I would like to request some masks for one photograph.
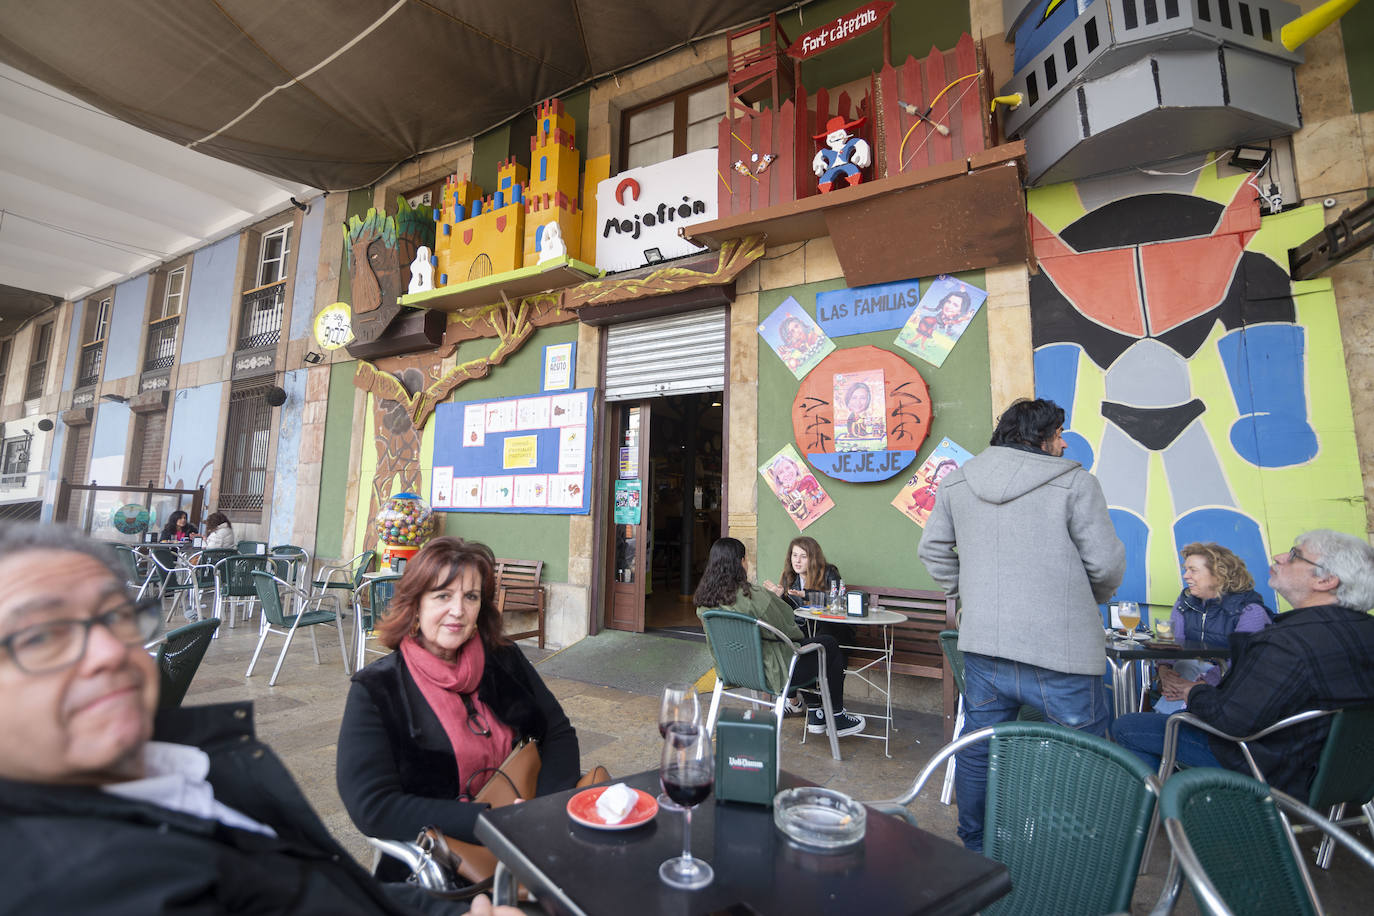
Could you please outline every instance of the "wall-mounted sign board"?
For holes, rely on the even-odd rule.
[[[585,389],[560,393],[540,394],[481,401],[441,404],[435,409],[435,441],[430,502],[436,511],[556,514],[587,514],[590,510],[590,494],[593,420],[591,410],[593,390]]]

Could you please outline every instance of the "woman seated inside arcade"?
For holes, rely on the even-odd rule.
[[[521,740],[536,740],[541,760],[536,796],[572,788],[579,780],[579,749],[577,735],[560,705],[518,647],[502,636],[502,623],[494,602],[496,564],[487,546],[453,537],[434,538],[408,563],[384,619],[377,625],[378,640],[395,651],[355,673],[347,699],[337,746],[337,782],[340,796],[357,827],[368,836],[412,842],[424,826],[437,826],[445,835],[473,844],[475,820],[488,805],[470,801]],[[407,871],[395,860],[383,859],[377,875],[384,880],[404,879]]]
[[[866,725],[865,717],[845,711],[843,697],[846,656],[834,638],[823,634],[812,638],[804,638],[788,604],[768,589],[750,584],[744,564],[746,549],[741,541],[729,537],[718,539],[710,549],[707,564],[694,595],[699,615],[705,610],[718,609],[741,613],[761,620],[777,629],[794,642],[803,645],[818,643],[823,646],[828,689],[837,737],[861,733]],[[765,632],[763,640],[764,666],[769,687],[775,693],[780,692],[785,685],[791,654],[780,641]],[[801,654],[794,671],[794,680],[804,682],[816,677],[819,663],[817,653]],[[805,723],[809,732],[823,734],[827,728],[818,695],[814,699]]]

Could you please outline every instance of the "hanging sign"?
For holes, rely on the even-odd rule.
[[[796,444],[808,463],[827,476],[851,482],[871,482],[889,479],[911,464],[928,433],[932,412],[928,387],[918,371],[900,355],[872,345],[838,350],[825,358],[801,382],[791,411]]]
[[[336,350],[356,339],[352,329],[350,306],[343,302],[335,302],[318,313],[314,322],[314,334],[319,347],[328,350]]]
[[[717,152],[712,147],[656,164],[626,171],[597,184],[597,226],[596,266],[611,271],[632,269],[660,260],[671,259],[702,251],[701,247],[680,237],[677,231],[684,226],[717,219]]]
[[[879,26],[895,4],[889,0],[875,0],[818,28],[801,35],[788,47],[787,53],[795,59],[802,60],[840,45]]]
[[[624,524],[635,525],[640,524],[641,504],[641,480],[616,480],[615,488],[614,523],[620,525]]]
[[[895,283],[875,285],[818,293],[816,297],[816,318],[823,331],[829,338],[886,330],[895,330],[904,326],[919,301],[919,282],[915,279]]]

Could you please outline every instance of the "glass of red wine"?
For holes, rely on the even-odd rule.
[[[699,697],[693,684],[687,683],[668,683],[663,689],[658,725],[661,737],[665,737],[669,728],[674,725],[695,726],[702,724]],[[669,810],[679,810],[678,806],[663,792],[656,798],[660,806]]]
[[[663,861],[659,870],[660,879],[671,887],[688,890],[701,888],[710,884],[715,876],[708,862],[692,856],[690,850],[692,809],[710,795],[714,779],[714,759],[710,736],[703,723],[684,725],[675,723],[667,727],[660,767],[660,780],[664,791],[684,813],[683,855]]]

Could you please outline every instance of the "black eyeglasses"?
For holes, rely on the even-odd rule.
[[[1324,569],[1321,564],[1311,560],[1303,555],[1298,547],[1294,546],[1288,553],[1288,562],[1291,563],[1297,561],[1305,562],[1317,569]]]
[[[472,734],[481,738],[488,738],[492,735],[488,724],[475,707],[470,694],[460,694],[467,714],[467,726]]]
[[[51,620],[25,627],[0,640],[1,645],[22,671],[32,674],[50,673],[74,665],[84,656],[92,627],[98,624],[104,627],[125,646],[143,645],[156,631],[161,614],[161,602],[154,599],[137,604],[126,604],[89,618]]]

